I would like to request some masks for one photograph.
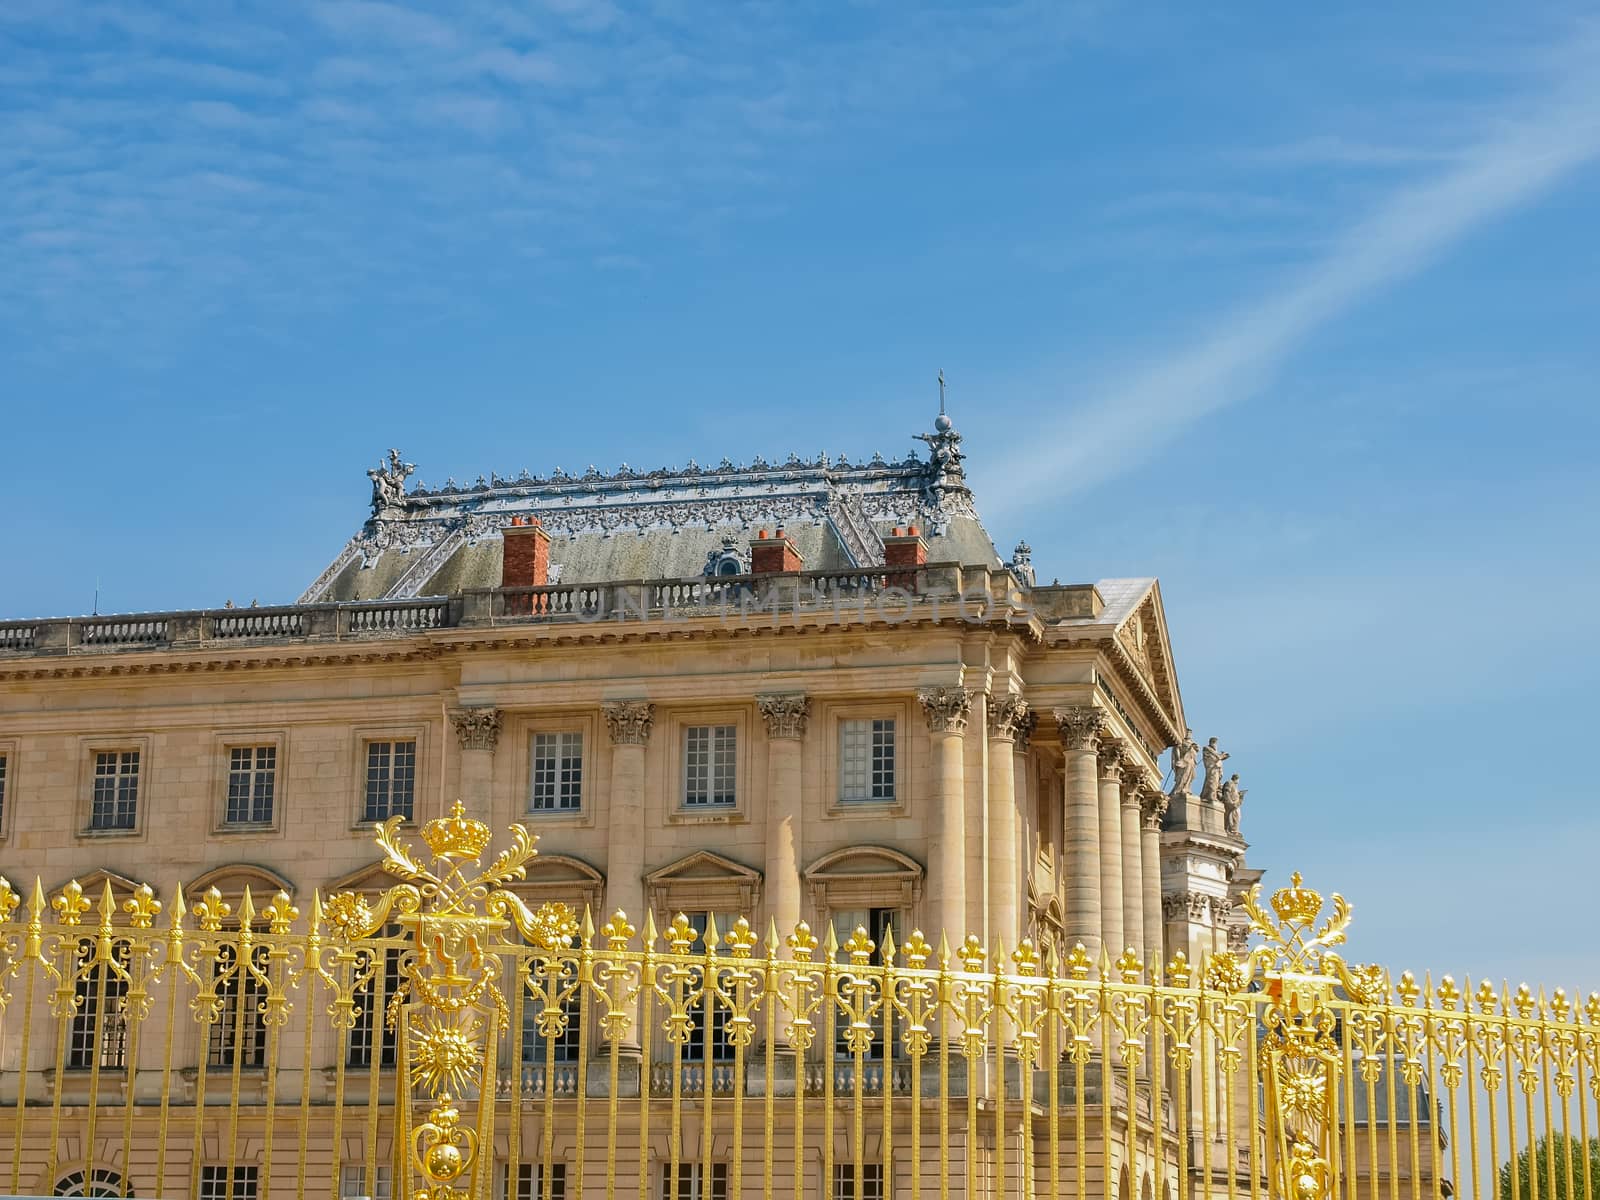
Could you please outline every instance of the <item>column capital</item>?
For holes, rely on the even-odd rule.
[[[1090,706],[1073,706],[1054,710],[1054,716],[1063,745],[1069,751],[1095,750],[1098,737],[1106,723],[1106,716],[1103,710]]]
[[[628,744],[645,745],[649,740],[654,720],[654,704],[639,700],[624,700],[604,703],[602,709],[613,744]]]
[[[448,713],[461,750],[481,750],[492,751],[496,748],[501,728],[501,715],[497,708],[486,706],[455,708]]]
[[[1037,727],[1039,719],[1039,713],[1035,710],[1030,709],[1016,724],[1013,737],[1014,751],[1027,754],[1031,745],[1031,739]]]
[[[1124,807],[1138,809],[1142,802],[1141,798],[1146,790],[1154,786],[1146,770],[1131,759],[1125,766],[1121,778],[1121,799]]]
[[[1140,793],[1140,806],[1144,829],[1159,832],[1171,801],[1170,796],[1163,792],[1158,787],[1149,785],[1147,780],[1145,789]]]
[[[1119,738],[1102,736],[1096,748],[1100,772],[1102,779],[1115,784],[1121,780],[1125,769],[1134,766],[1131,753],[1126,743]]]
[[[936,733],[963,733],[967,727],[974,691],[964,688],[941,687],[925,688],[919,691],[918,700],[924,711],[930,731]]]
[[[1028,735],[1023,728],[1033,716],[1027,701],[1016,694],[995,695],[991,694],[988,699],[987,710],[988,735],[991,740],[1010,741],[1025,740]]]
[[[809,714],[809,696],[799,693],[760,695],[756,697],[757,707],[765,721],[768,737],[776,739],[798,739],[804,736]]]

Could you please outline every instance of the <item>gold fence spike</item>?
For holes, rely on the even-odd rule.
[[[30,922],[36,923],[42,920],[46,907],[45,895],[41,879],[36,876],[28,906]]]
[[[102,891],[98,905],[98,914],[100,918],[100,933],[109,934],[114,930],[114,919],[117,909],[109,878],[103,881]]]
[[[595,932],[590,906],[586,903],[584,907],[580,931],[583,947],[587,949],[592,948]]]
[[[894,941],[892,923],[885,927],[882,945],[878,947],[880,962],[885,966],[894,966],[897,949]]]
[[[776,926],[775,919],[769,916],[767,933],[764,945],[765,957],[770,960],[777,959],[781,944]]]
[[[256,911],[250,887],[247,882],[244,887],[239,910],[239,917],[241,932],[248,931],[253,924],[256,915]]]
[[[659,935],[652,910],[647,910],[643,930],[643,949],[650,950],[655,948]]]

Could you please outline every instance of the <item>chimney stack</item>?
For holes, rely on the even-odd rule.
[[[503,529],[503,556],[501,588],[544,587],[548,582],[549,548],[550,539],[537,517],[524,518],[513,516],[509,525]]]
[[[917,583],[917,570],[927,562],[927,544],[922,537],[919,528],[914,525],[903,530],[896,526],[891,535],[884,538],[884,559],[886,567],[890,568],[888,579],[889,585],[915,592]]]
[[[803,570],[803,558],[781,525],[771,537],[765,528],[759,530],[757,538],[750,543],[751,574],[794,573]]]

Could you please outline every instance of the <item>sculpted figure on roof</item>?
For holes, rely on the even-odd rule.
[[[1242,804],[1248,789],[1240,789],[1239,784],[1240,776],[1236,773],[1221,785],[1220,794],[1224,812],[1224,828],[1226,833],[1235,836],[1240,835]]]
[[[390,448],[387,461],[380,459],[377,469],[370,469],[366,472],[373,486],[371,501],[373,515],[377,516],[389,509],[399,506],[404,495],[405,481],[415,470],[415,464],[403,461],[398,449]]]
[[[1185,795],[1190,793],[1198,764],[1199,748],[1192,736],[1192,730],[1186,730],[1184,739],[1172,748],[1172,766],[1174,781],[1169,795],[1176,797]]]
[[[1202,751],[1204,762],[1205,776],[1200,798],[1207,801],[1219,801],[1222,784],[1222,763],[1231,757],[1229,753],[1221,751],[1216,737],[1211,737]]]

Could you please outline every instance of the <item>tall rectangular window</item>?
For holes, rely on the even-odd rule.
[[[583,735],[579,730],[533,734],[532,763],[529,808],[530,812],[576,812],[581,807],[583,755]]]
[[[684,731],[684,805],[691,808],[730,807],[736,803],[736,766],[737,760],[736,725],[702,725],[686,727]]]
[[[230,747],[227,792],[224,820],[229,825],[269,825],[273,820],[277,760],[276,745]]]
[[[375,1182],[371,1190],[367,1189],[365,1164],[345,1164],[340,1168],[340,1200],[392,1200],[392,1167],[385,1165],[376,1166]]]
[[[414,800],[416,776],[416,740],[384,740],[367,742],[367,767],[362,821],[383,821],[395,816],[411,819],[414,814]]]
[[[125,1006],[128,981],[105,962],[91,966],[73,984],[76,1002],[68,1033],[66,1066],[70,1069],[89,1069],[97,1063],[102,1069],[119,1070],[125,1066],[127,1024]],[[129,943],[118,941],[112,951],[125,969],[129,956]],[[85,959],[92,957],[94,952],[92,948],[85,953]]]
[[[139,781],[140,754],[138,750],[96,752],[89,827],[95,830],[133,830],[136,825]]]
[[[830,916],[835,937],[842,948],[860,927],[865,929],[874,946],[872,963],[882,963],[882,948],[891,932],[899,942],[907,933],[900,910],[886,906],[868,909],[834,910]],[[835,1008],[835,1055],[840,1058],[852,1058],[854,1054],[849,1038],[852,1008],[856,1005],[849,975],[840,975],[839,980],[839,997],[845,1003]],[[886,1034],[881,1010],[868,1018],[874,1035],[864,1057],[880,1061],[885,1055]],[[841,949],[837,958],[842,965],[850,962],[849,953]],[[888,1038],[892,1043],[896,1028],[891,1020]]]
[[[709,1165],[709,1174],[702,1163],[679,1163],[677,1178],[673,1177],[671,1163],[661,1164],[661,1200],[727,1200],[729,1193],[729,1168],[727,1163],[715,1162]]]
[[[381,976],[375,971],[354,993],[354,1023],[349,1030],[347,1065],[354,1067],[370,1067],[376,1051],[379,1067],[394,1067],[397,1060],[397,1033],[388,1026],[385,1014],[389,999],[395,995],[401,984],[401,950],[391,946],[384,949],[384,963]],[[388,925],[380,935],[386,937],[397,937],[401,932],[399,925]],[[364,960],[359,965],[362,972],[367,969],[368,963]],[[375,951],[365,949],[361,954],[368,955]]]
[[[265,1066],[267,1031],[262,1006],[267,997],[267,986],[248,965],[239,961],[237,947],[225,944],[218,948],[213,970],[218,978],[216,993],[221,1001],[221,1011],[209,1034],[209,1065],[232,1067],[237,1054],[240,1067],[259,1068]],[[250,961],[258,972],[265,975],[268,965],[267,946],[253,947]]]
[[[0,830],[3,830],[3,824],[5,813],[8,757],[4,754],[0,754]]]
[[[546,1063],[547,1049],[553,1045],[554,1061],[560,1065],[578,1061],[579,1042],[581,1031],[581,1003],[576,993],[563,999],[559,1005],[565,1020],[563,1028],[547,1039],[541,1028],[541,1019],[545,1006],[543,982],[530,965],[534,985],[540,993],[525,996],[522,1021],[523,1034],[521,1050],[523,1063],[536,1066]]]
[[[846,802],[893,802],[896,796],[896,723],[894,719],[853,719],[840,722],[839,771],[840,800]]]
[[[259,1183],[258,1173],[259,1168],[255,1166],[235,1166],[230,1179],[229,1170],[225,1165],[203,1164],[200,1169],[200,1183],[198,1200],[257,1200]]]
[[[885,1200],[886,1195],[882,1163],[863,1163],[862,1176],[858,1188],[853,1163],[835,1163],[834,1170],[832,1200]]]
[[[727,1036],[732,1014],[726,1002],[718,999],[713,988],[704,986],[703,971],[692,967],[689,989],[702,991],[700,999],[688,1006],[687,1013],[690,1023],[690,1038],[682,1047],[681,1058],[685,1063],[732,1062],[734,1058],[734,1046]],[[698,935],[695,945],[703,948],[711,914],[701,911],[686,914],[692,927]],[[734,918],[725,914],[716,914],[718,930],[730,929]]]

